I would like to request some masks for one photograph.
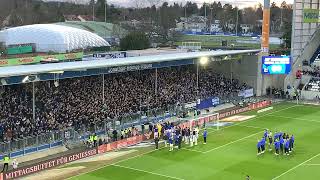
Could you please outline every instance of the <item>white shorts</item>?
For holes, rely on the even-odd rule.
[[[170,144],[170,147],[173,147],[173,144]]]

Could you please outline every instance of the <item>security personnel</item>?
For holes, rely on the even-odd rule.
[[[9,155],[5,155],[3,159],[4,160],[4,164],[2,172],[8,171],[9,163],[10,159]]]
[[[94,142],[94,137],[95,136],[91,135],[89,137],[89,147],[92,147],[92,143]]]
[[[97,145],[98,137],[95,133],[93,137],[94,146],[97,147]]]
[[[123,129],[121,129],[121,140],[124,139],[124,135],[125,133]]]

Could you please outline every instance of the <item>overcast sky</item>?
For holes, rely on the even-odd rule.
[[[108,3],[111,3],[119,6],[130,7],[136,7],[138,3],[139,7],[140,6],[145,3],[148,6],[150,1],[159,2],[164,2],[165,0],[107,0]],[[242,7],[253,6],[259,3],[263,4],[263,0],[221,0],[220,2],[224,3],[228,3]],[[188,1],[192,1],[195,2],[200,5],[201,4],[204,2],[211,3],[209,2],[214,2],[214,0],[166,0],[168,2],[180,2],[184,3]],[[91,0],[43,0],[46,1],[63,1],[82,2],[88,2]],[[271,2],[275,2],[278,4],[282,4],[280,3],[284,0],[270,0]],[[285,0],[288,4],[292,4],[293,2],[293,0]],[[219,0],[215,0],[217,1]]]

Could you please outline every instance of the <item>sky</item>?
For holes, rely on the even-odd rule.
[[[209,2],[214,2],[214,0],[107,0],[108,3],[110,3],[114,4],[118,6],[129,7],[135,7],[140,6],[143,4],[150,5],[149,1],[150,2],[163,2],[165,1],[174,3],[172,2],[175,2],[184,3],[188,1],[192,1],[195,2],[200,5],[204,3],[204,2],[211,3]],[[245,7],[257,5],[260,1],[261,4],[263,4],[263,0],[221,0],[220,2],[224,4],[227,3],[240,7],[240,8]],[[63,1],[82,2],[87,2],[91,0],[43,0],[46,1]],[[270,2],[276,2],[279,6],[283,0],[270,0]],[[292,4],[293,2],[293,0],[285,0],[288,4]],[[215,0],[218,1],[220,0]]]

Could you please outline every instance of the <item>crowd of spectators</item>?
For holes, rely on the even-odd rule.
[[[192,65],[186,66],[165,68],[157,70],[157,79],[155,70],[148,70],[110,74],[106,75],[104,83],[105,104],[102,103],[102,82],[102,75],[61,80],[59,80],[59,86],[55,81],[35,82],[35,119],[33,119],[32,83],[6,86],[0,86],[0,141],[6,141],[32,135],[73,127],[77,130],[78,129],[91,127],[95,123],[102,120],[119,118],[133,114],[142,112],[147,109],[162,108],[166,108],[170,105],[195,101],[199,98],[205,98],[215,96],[228,96],[241,90],[248,88],[246,84],[242,84],[238,81],[228,79],[221,75],[215,73],[209,69],[200,69],[199,78],[199,89],[197,89],[197,82],[196,67]]]
[[[309,75],[313,77],[320,77],[320,67],[316,66],[312,68],[314,70],[310,71],[312,70],[307,71],[307,70],[302,71],[303,75]]]

